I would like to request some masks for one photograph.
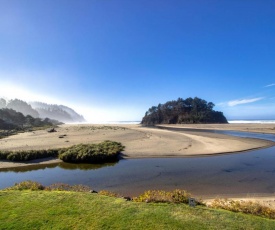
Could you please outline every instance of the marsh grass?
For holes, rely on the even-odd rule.
[[[75,145],[73,146],[59,151],[59,158],[65,162],[82,163],[94,163],[111,162],[116,161],[119,153],[124,150],[124,145],[123,147],[121,143],[107,140],[98,144],[83,144]]]
[[[50,157],[58,157],[62,160],[66,162],[79,163],[94,163],[113,162],[118,160],[118,156],[121,151],[125,148],[121,143],[107,140],[98,144],[80,144],[65,148],[58,149],[38,150],[4,151],[0,151],[0,160],[21,161],[28,161],[36,159],[40,159]]]

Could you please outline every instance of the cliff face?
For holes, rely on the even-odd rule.
[[[175,101],[169,101],[164,104],[160,104],[157,106],[152,106],[145,114],[142,120],[141,124],[147,125],[162,124],[182,124],[186,123],[190,124],[190,123],[194,124],[199,123],[228,123],[225,117],[222,112],[216,111],[213,110],[214,105],[212,102],[208,102],[202,99],[196,97],[194,98],[190,98],[184,99],[180,98]]]

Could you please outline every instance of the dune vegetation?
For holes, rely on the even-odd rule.
[[[4,150],[0,151],[0,160],[21,161],[27,161],[44,158],[51,157],[57,157],[65,162],[80,163],[95,163],[112,162],[118,159],[119,153],[124,150],[124,146],[121,143],[107,140],[97,144],[82,144],[74,145],[70,147],[66,148],[55,149],[41,150],[28,150],[12,151],[8,151]]]

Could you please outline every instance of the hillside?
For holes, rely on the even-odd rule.
[[[8,109],[12,109],[23,114],[25,116],[29,115],[33,117],[34,118],[38,118],[45,119],[47,118],[60,121],[65,123],[72,122],[85,122],[85,121],[84,117],[80,115],[72,109],[66,106],[62,105],[53,105],[45,103],[39,102],[32,102],[28,103],[22,100],[16,99],[10,100],[6,100],[2,98],[0,98],[0,110],[1,108]]]
[[[213,209],[202,206],[190,207],[185,204],[145,203],[139,203],[128,201],[124,199],[105,196],[87,192],[55,191],[25,191],[0,190],[0,217],[1,229],[147,229],[160,229],[196,229],[200,230],[205,229],[275,229],[275,221],[270,219],[245,214]]]
[[[48,118],[44,119],[39,118],[35,118],[29,115],[25,116],[23,114],[12,109],[6,108],[2,108],[4,109],[0,109],[0,129],[3,130],[7,130],[20,129],[38,127],[47,126],[51,126],[56,125],[61,123],[55,120],[52,120]]]
[[[39,102],[30,102],[30,104],[39,114],[41,118],[44,118],[49,117],[66,123],[71,122],[85,122],[85,121],[84,117],[75,112],[74,110],[66,106],[62,105],[50,104]]]
[[[145,125],[164,124],[182,124],[186,123],[186,124],[209,123],[228,123],[222,112],[216,111],[213,110],[214,105],[212,102],[208,102],[204,100],[197,97],[193,98],[189,98],[185,99],[180,98],[175,101],[169,101],[164,104],[160,104],[157,106],[152,106],[145,114],[143,118],[141,123]]]

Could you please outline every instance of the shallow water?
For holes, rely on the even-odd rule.
[[[91,186],[95,190],[99,190],[106,189],[127,196],[131,196],[139,194],[145,190],[154,189],[159,189],[170,190],[178,188],[187,190],[197,196],[228,196],[244,194],[255,195],[275,195],[275,147],[268,148],[240,153],[215,156],[187,158],[167,158],[133,159],[121,160],[117,163],[96,165],[59,163],[55,165],[35,166],[24,168],[17,168],[0,171],[0,188],[4,188],[24,180],[34,180],[46,185],[59,182],[71,184],[83,184]],[[275,135],[253,134],[249,133],[250,136],[264,139],[275,140]],[[235,132],[230,135],[248,135],[242,132]],[[224,134],[229,134],[229,131],[223,131]]]

